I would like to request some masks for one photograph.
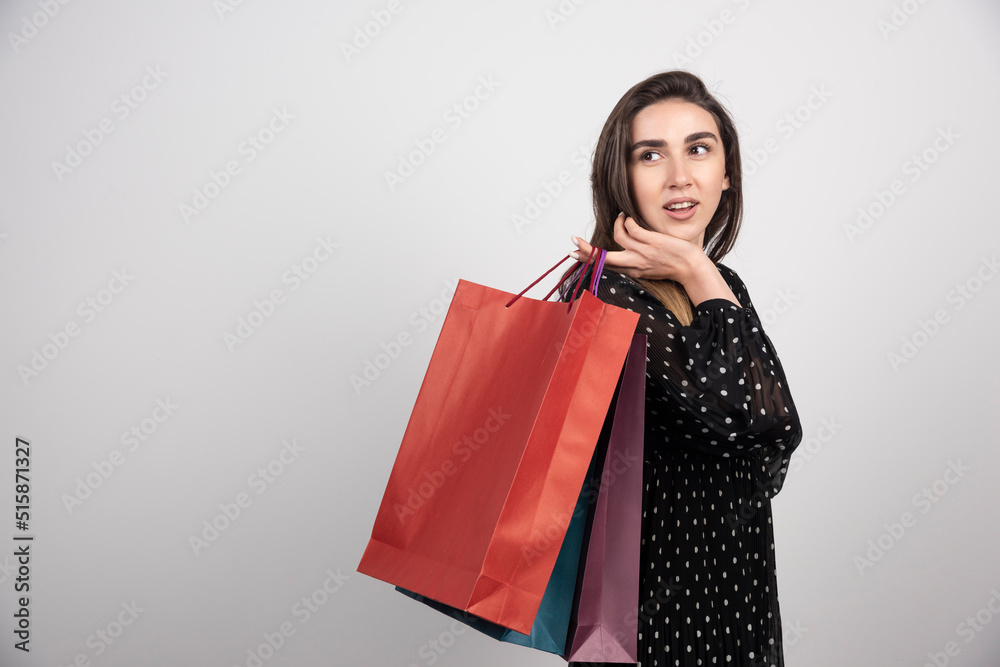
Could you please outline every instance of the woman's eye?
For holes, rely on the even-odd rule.
[[[704,144],[697,144],[691,147],[691,151],[698,151],[699,148],[701,151],[695,153],[698,155],[702,155],[706,154],[711,151],[710,147]]]
[[[646,151],[640,155],[640,161],[652,161],[657,154],[652,151]]]

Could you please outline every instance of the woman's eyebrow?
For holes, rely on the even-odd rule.
[[[667,141],[660,139],[648,139],[641,140],[632,145],[630,151],[645,147],[658,148],[662,148],[667,146]],[[713,133],[709,131],[702,131],[693,133],[685,137],[684,143],[689,143],[703,139],[711,139],[719,142],[718,137]]]

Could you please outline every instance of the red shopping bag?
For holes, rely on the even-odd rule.
[[[522,633],[529,634],[581,490],[639,315],[603,302],[587,291],[570,304],[528,299],[460,279],[422,383],[358,571]]]
[[[647,336],[636,334],[633,339],[614,403],[614,412],[609,414],[610,432],[602,435],[597,455],[604,465],[598,465],[599,479],[591,481],[597,488],[597,500],[589,519],[580,566],[580,579],[570,625],[570,637],[565,655],[568,662],[637,664],[637,648],[642,500],[642,482],[644,455],[645,384]]]

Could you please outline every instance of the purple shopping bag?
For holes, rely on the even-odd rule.
[[[570,638],[564,658],[571,662],[599,662],[636,664],[637,650],[639,584],[645,396],[646,336],[637,334],[633,337],[620,384],[613,422],[601,474],[597,502],[594,509],[589,537],[584,545],[585,553],[576,606],[570,623]]]

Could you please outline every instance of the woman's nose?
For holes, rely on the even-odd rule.
[[[691,183],[691,174],[688,167],[683,160],[673,159],[668,167],[666,178],[668,186],[674,186],[683,188]]]

